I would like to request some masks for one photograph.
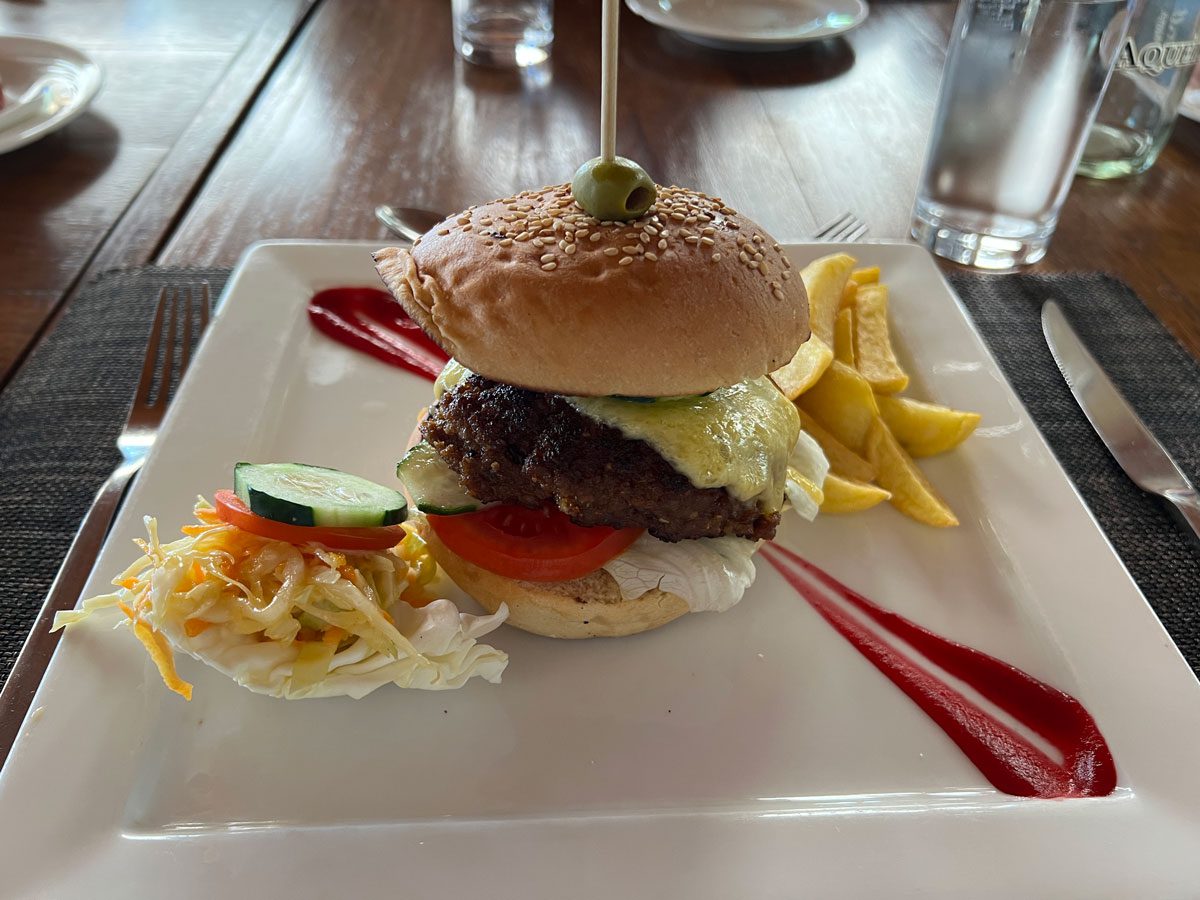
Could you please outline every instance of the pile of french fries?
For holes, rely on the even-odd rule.
[[[801,273],[809,298],[812,335],[788,364],[771,375],[778,386],[798,407],[804,428],[822,447],[830,463],[821,513],[849,513],[868,509],[886,500],[912,519],[940,528],[959,525],[956,516],[912,459],[951,451],[974,431],[980,415],[900,396],[910,379],[898,362],[889,335],[887,286],[879,281],[879,267],[855,269],[856,259],[846,254],[836,254],[813,261]]]

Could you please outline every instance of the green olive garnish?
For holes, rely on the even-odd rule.
[[[575,173],[571,185],[574,199],[588,213],[599,220],[622,221],[635,219],[646,213],[654,204],[657,194],[655,183],[640,165],[619,155],[609,162],[598,157],[585,162]]]

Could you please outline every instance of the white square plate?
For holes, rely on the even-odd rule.
[[[1108,798],[1060,801],[1015,798],[996,792],[937,728],[764,565],[743,602],[728,613],[692,615],[657,632],[614,641],[556,642],[505,628],[486,639],[512,655],[502,686],[473,682],[460,691],[429,693],[383,688],[366,699],[283,702],[251,694],[191,659],[181,659],[182,675],[196,684],[191,704],[166,691],[131,635],[94,619],[63,638],[0,781],[0,894],[61,897],[366,896],[612,897],[975,896],[1200,896],[1200,773],[1200,693],[1197,683],[1083,505],[927,253],[913,245],[789,246],[797,264],[842,248],[883,269],[892,291],[894,330],[914,382],[908,393],[983,412],[983,427],[959,451],[924,466],[964,522],[951,532],[925,528],[884,507],[856,516],[785,522],[779,540],[874,599],[947,636],[992,653],[1077,696],[1092,711],[1116,756],[1120,787]],[[130,560],[143,512],[158,515],[165,533],[187,520],[194,494],[226,486],[239,459],[296,459],[338,467],[387,483],[417,411],[430,398],[428,383],[332,343],[309,327],[304,304],[315,290],[341,284],[376,284],[367,243],[276,242],[253,246],[240,264],[148,463],[133,487],[87,590],[95,594]]]

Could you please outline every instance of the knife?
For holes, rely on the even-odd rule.
[[[1139,488],[1168,499],[1200,540],[1200,496],[1175,461],[1142,421],[1087,349],[1056,303],[1052,299],[1043,305],[1041,319],[1046,342],[1070,390],[1094,429],[1123,470]]]

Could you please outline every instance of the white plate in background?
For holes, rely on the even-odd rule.
[[[554,641],[503,628],[486,639],[512,655],[501,686],[475,682],[450,693],[381,689],[367,698],[285,702],[252,694],[188,657],[178,663],[196,691],[190,705],[165,689],[134,636],[100,614],[65,634],[0,779],[0,895],[148,898],[391,896],[455,898],[746,898],[942,896],[946,897],[1200,897],[1200,767],[1200,687],[1094,522],[926,251],[909,244],[806,244],[786,248],[797,265],[838,249],[883,268],[901,360],[914,378],[908,394],[983,412],[980,431],[953,453],[921,464],[963,521],[958,530],[927,529],[885,506],[858,515],[785,522],[777,539],[877,601],[936,631],[1000,657],[1078,697],[1096,718],[1116,758],[1120,786],[1111,797],[1041,801],[997,793],[938,728],[764,565],[742,603],[725,614],[693,614],[652,633],[616,640]],[[235,460],[305,459],[388,483],[416,413],[430,399],[429,383],[333,343],[309,327],[304,308],[313,291],[341,284],[377,284],[367,243],[272,242],[251,247],[234,275],[150,457],[130,492],[87,590],[95,594],[132,559],[144,512],[158,515],[164,535],[188,520],[194,495],[228,485]]]
[[[86,109],[100,88],[102,81],[102,71],[99,65],[81,51],[69,45],[34,37],[0,35],[0,82],[3,86],[5,104],[0,113],[0,154],[24,146],[64,126]]]
[[[789,49],[811,41],[828,39],[845,33],[859,26],[867,18],[869,7],[864,0],[725,0],[624,0],[630,10],[654,24],[676,32],[688,40],[720,49],[760,51]]]

